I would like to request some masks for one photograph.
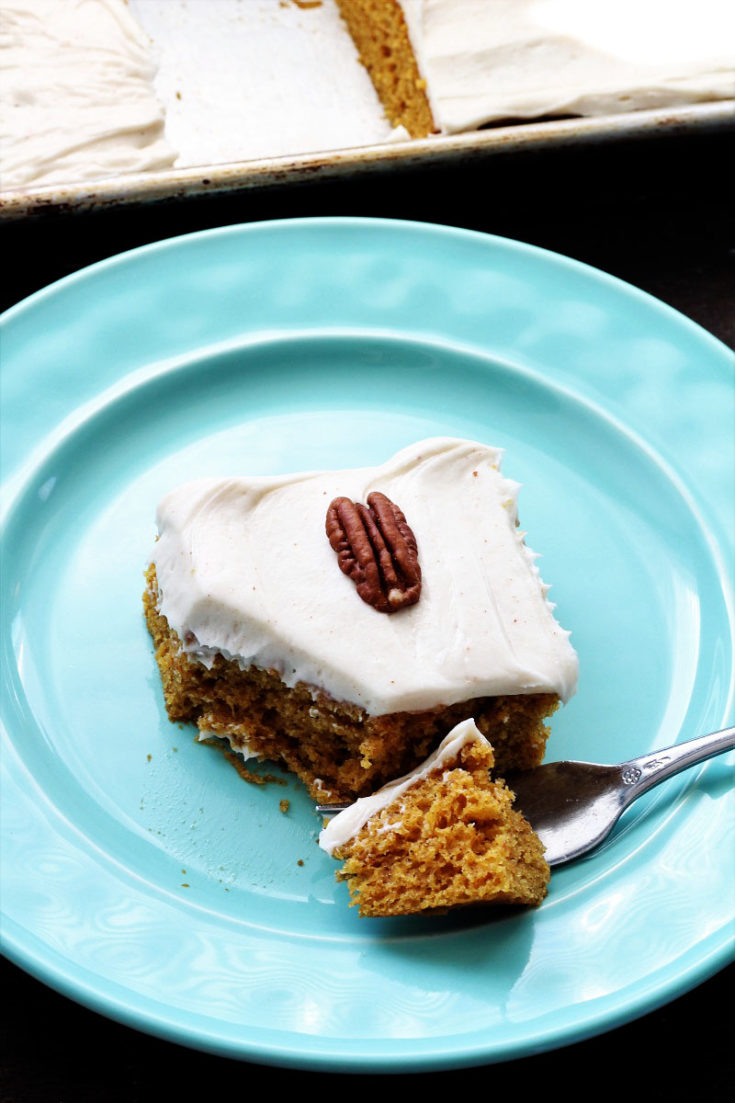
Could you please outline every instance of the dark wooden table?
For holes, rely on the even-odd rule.
[[[262,219],[336,214],[418,219],[487,231],[549,248],[599,267],[659,297],[735,348],[735,230],[731,164],[735,128],[730,133],[670,135],[605,146],[486,156],[466,165],[372,173],[368,178],[310,183],[144,208],[28,219],[1,228],[5,280],[0,295],[3,309],[46,284],[89,263],[143,243],[212,226]],[[3,1045],[0,1072],[0,1103],[145,1103],[155,1100],[235,1097],[261,1083],[302,1097],[312,1089],[339,1095],[354,1088],[356,1077],[260,1068],[183,1049],[107,1020],[63,998],[9,963],[2,963]],[[553,1089],[583,1099],[616,1092],[634,1099],[731,1101],[735,1076],[732,1038],[733,966],[663,1007],[606,1034],[551,1052],[481,1069],[382,1077],[368,1086],[379,1091],[422,1090],[431,1085],[443,1092],[511,1093],[522,1100]]]

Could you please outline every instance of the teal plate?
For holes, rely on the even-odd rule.
[[[582,662],[579,693],[554,721],[550,756],[615,761],[733,723],[733,618],[728,582],[733,560],[733,375],[729,351],[674,311],[597,271],[521,244],[454,229],[391,221],[321,219],[236,226],[163,242],[98,264],[39,293],[6,314],[3,336],[5,563],[3,586],[3,935],[6,954],[48,984],[104,1014],[162,1037],[224,1055],[313,1070],[409,1071],[466,1066],[536,1053],[609,1029],[672,999],[725,965],[732,955],[735,899],[728,761],[722,758],[672,780],[636,804],[598,853],[554,873],[548,900],[535,911],[467,911],[433,919],[360,920],[315,838],[320,824],[298,783],[247,785],[218,752],[195,743],[193,729],[168,723],[140,609],[157,499],[176,483],[199,475],[278,472],[379,462],[407,443],[433,434],[469,437],[506,448],[505,473],[521,482],[521,516],[564,625],[570,628]]]

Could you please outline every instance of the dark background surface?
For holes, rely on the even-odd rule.
[[[133,1031],[69,1002],[7,963],[2,963],[1,982],[6,1021],[0,1094],[1,1103],[179,1103],[247,1100],[250,1094],[264,1089],[275,1099],[287,1098],[290,1103],[344,1103],[362,1088],[385,1099],[415,1095],[432,1102],[435,1089],[440,1100],[507,1101],[527,1103],[561,1097],[564,1103],[604,1103],[615,1098],[636,1103],[733,1103],[732,1008],[735,967],[731,967],[665,1007],[606,1034],[555,1051],[482,1068],[381,1076],[318,1073],[257,1066],[193,1051]]]
[[[0,229],[4,276],[0,302],[3,309],[54,280],[95,261],[150,241],[218,225],[266,219],[323,215],[352,215],[418,219],[485,231],[539,245],[589,263],[659,297],[735,348],[735,228],[731,163],[735,146],[735,124],[730,132],[657,136],[641,140],[539,152],[489,153],[460,165],[372,172],[359,178],[320,181],[187,201],[82,214],[47,215],[8,223]],[[528,1098],[550,1092],[590,1099],[623,1093],[635,1099],[732,1101],[735,1084],[732,1025],[734,967],[719,973],[666,1006],[606,1034],[555,1051],[485,1068],[378,1078],[269,1069],[193,1052],[116,1024],[65,999],[9,963],[2,963],[3,1042],[0,1069],[0,1103],[147,1103],[152,1100],[218,1098],[260,1089],[337,1099],[363,1084],[368,1090],[390,1093],[437,1090]]]

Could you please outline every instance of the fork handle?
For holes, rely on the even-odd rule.
[[[620,764],[620,777],[624,790],[623,802],[625,807],[643,793],[669,778],[690,767],[729,750],[735,748],[735,727],[730,727],[676,745],[634,758]]]

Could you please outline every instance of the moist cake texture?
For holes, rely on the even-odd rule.
[[[471,716],[494,746],[497,769],[528,768],[542,761],[547,735],[546,720],[576,689],[577,659],[566,632],[556,621],[532,554],[517,526],[517,485],[500,474],[501,452],[480,443],[436,437],[413,445],[377,467],[276,476],[199,480],[170,492],[158,506],[158,537],[152,552],[144,601],[170,719],[197,722],[202,738],[222,737],[245,756],[273,759],[296,773],[318,799],[349,799],[367,794],[422,761],[454,725]],[[341,496],[361,504],[377,491],[399,505],[415,535],[423,582],[419,601],[392,614],[381,613],[360,598],[353,580],[341,571],[324,527],[329,505]]]
[[[371,78],[388,118],[393,126],[404,126],[412,138],[424,137],[437,130],[426,90],[427,82],[419,68],[402,5],[394,0],[336,0],[362,62]]]
[[[320,847],[344,863],[336,877],[347,882],[352,902],[364,917],[378,917],[444,912],[452,908],[482,904],[539,905],[546,894],[550,874],[541,843],[521,814],[513,808],[513,794],[502,781],[492,779],[493,750],[470,719],[452,730],[426,762],[408,776],[396,780],[337,815],[320,833]]]

